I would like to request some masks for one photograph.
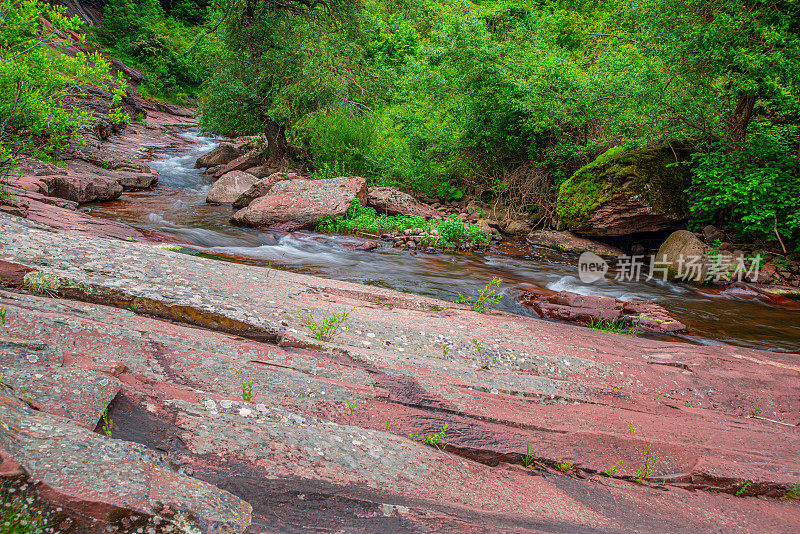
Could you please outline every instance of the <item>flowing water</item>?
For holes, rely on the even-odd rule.
[[[498,308],[521,315],[536,316],[534,311],[518,303],[518,297],[525,289],[544,288],[555,291],[566,290],[586,295],[607,296],[623,300],[651,300],[665,307],[689,327],[691,334],[686,340],[704,344],[730,344],[774,350],[800,352],[800,306],[781,306],[756,300],[743,300],[676,283],[615,281],[610,277],[591,284],[583,284],[577,277],[577,255],[516,242],[502,244],[483,254],[416,254],[387,247],[370,252],[352,250],[348,248],[363,242],[361,238],[303,231],[286,234],[233,226],[229,222],[231,207],[205,204],[205,198],[213,179],[194,168],[195,158],[215,147],[219,141],[186,132],[180,135],[184,142],[148,150],[149,165],[160,172],[158,186],[150,190],[124,194],[119,201],[86,207],[94,215],[121,221],[143,229],[156,230],[177,236],[199,251],[236,258],[240,261],[343,280],[425,295],[451,301],[456,300],[460,294],[473,295],[495,276],[502,278],[502,300]]]

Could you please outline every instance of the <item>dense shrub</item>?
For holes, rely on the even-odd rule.
[[[143,70],[148,79],[142,92],[170,100],[182,100],[181,95],[194,94],[201,80],[201,64],[188,54],[190,47],[198,30],[187,26],[174,18],[170,18],[158,0],[111,0],[104,8],[103,25],[99,34],[102,41],[111,48],[112,53],[128,63]],[[179,19],[201,21],[206,10],[196,3],[185,0],[168,5],[174,14],[186,14]]]
[[[322,232],[332,232],[357,234],[362,233],[377,234],[394,230],[404,231],[410,229],[420,229],[424,234],[422,245],[435,244],[442,248],[454,248],[465,243],[469,243],[479,246],[488,246],[490,242],[490,237],[476,226],[470,223],[465,223],[453,216],[443,221],[439,220],[427,220],[423,217],[391,216],[383,214],[377,214],[375,208],[362,206],[356,198],[352,203],[344,217],[337,218],[327,217],[319,222],[318,230]]]
[[[800,239],[800,137],[800,126],[775,126],[768,124],[756,124],[752,129],[744,146],[733,149],[728,146],[717,146],[708,151],[698,153],[693,156],[692,185],[690,191],[692,221],[698,226],[710,223],[721,223],[743,238],[757,237],[777,241],[774,231],[776,226],[783,239],[797,243]]]
[[[71,142],[78,139],[78,127],[88,122],[88,115],[63,105],[65,97],[80,84],[90,82],[102,86],[109,78],[108,63],[96,53],[88,57],[82,54],[71,57],[48,46],[58,40],[57,33],[42,27],[41,18],[47,18],[56,29],[79,30],[79,20],[65,18],[65,8],[29,0],[15,0],[0,4],[0,179],[13,171],[19,152],[35,152],[41,157],[57,154]]]

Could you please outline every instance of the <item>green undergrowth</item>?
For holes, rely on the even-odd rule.
[[[40,511],[34,509],[22,495],[16,495],[10,494],[9,489],[3,487],[0,499],[0,534],[44,534],[47,525]]]
[[[633,337],[637,337],[638,331],[636,325],[629,325],[621,321],[615,321],[604,319],[598,320],[590,320],[588,327],[592,329],[604,331],[619,334],[629,335]]]
[[[337,218],[327,217],[318,222],[317,230],[324,233],[363,234],[371,234],[376,235],[394,230],[403,232],[410,229],[420,229],[423,236],[421,244],[425,246],[431,245],[446,249],[453,249],[463,244],[471,244],[480,247],[487,247],[490,243],[489,235],[473,224],[463,222],[454,216],[444,220],[430,220],[417,216],[390,216],[383,214],[377,214],[374,208],[363,205],[355,198],[345,216]]]

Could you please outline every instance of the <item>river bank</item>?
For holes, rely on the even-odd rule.
[[[141,153],[141,160],[159,172],[159,185],[149,190],[126,193],[115,202],[90,204],[81,209],[100,219],[126,223],[147,232],[166,233],[193,250],[265,267],[271,265],[295,272],[378,286],[453,301],[461,294],[473,295],[495,276],[504,279],[499,309],[526,316],[538,316],[534,310],[520,302],[526,292],[549,292],[568,291],[585,295],[608,297],[624,300],[649,300],[660,304],[690,328],[686,341],[704,344],[725,343],[774,350],[800,351],[800,327],[795,310],[789,305],[754,299],[750,296],[674,283],[615,280],[613,271],[605,279],[589,284],[581,283],[577,270],[579,253],[555,250],[509,237],[480,254],[431,254],[398,250],[386,245],[371,252],[352,250],[365,242],[362,238],[302,231],[288,233],[238,227],[230,224],[231,207],[205,203],[213,178],[195,167],[195,160],[216,146],[219,141],[185,130],[161,146],[152,146]]]

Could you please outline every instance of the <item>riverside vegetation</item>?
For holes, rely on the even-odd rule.
[[[138,92],[178,101],[198,97],[203,128],[222,135],[263,135],[274,158],[307,161],[319,174],[361,175],[372,185],[392,185],[445,199],[472,197],[512,209],[542,226],[552,225],[562,184],[574,173],[610,148],[629,149],[678,140],[688,148],[690,181],[686,190],[691,226],[713,223],[744,239],[759,239],[789,250],[800,241],[800,208],[794,200],[800,191],[800,101],[796,81],[800,76],[800,6],[790,0],[651,0],[548,0],[544,2],[387,0],[365,3],[336,0],[321,2],[258,0],[110,0],[105,7],[102,27],[90,30],[88,39],[146,73]],[[79,29],[79,20],[67,20],[60,7],[27,0],[13,0],[0,6],[0,166],[8,173],[22,149],[53,155],[76,138],[85,117],[58,105],[66,91],[82,83],[109,83],[109,66],[102,58],[56,54],[47,45],[56,33],[39,31],[40,14],[60,30]],[[367,211],[321,225],[349,231],[406,226],[406,222],[376,219]],[[466,240],[482,239],[468,226]]]

